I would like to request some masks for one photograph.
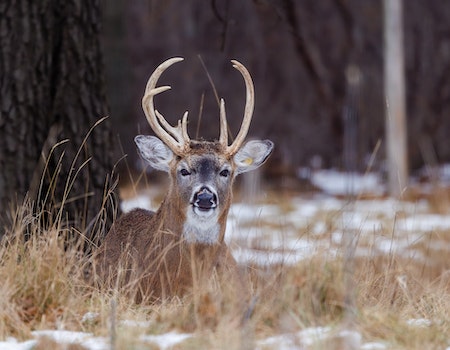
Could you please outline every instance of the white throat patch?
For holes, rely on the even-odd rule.
[[[187,243],[193,243],[208,244],[210,245],[218,243],[220,227],[218,220],[217,214],[218,213],[214,212],[210,215],[206,216],[200,216],[194,213],[193,208],[189,206],[187,215],[186,220],[183,227],[183,237]]]

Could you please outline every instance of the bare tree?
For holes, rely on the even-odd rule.
[[[408,171],[407,152],[406,106],[405,103],[405,84],[403,38],[403,21],[402,0],[384,0],[384,32],[385,52],[384,75],[384,81],[386,100],[386,129],[388,180],[389,193],[393,196],[400,197],[407,184]]]

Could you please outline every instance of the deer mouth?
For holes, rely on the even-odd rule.
[[[196,205],[194,204],[195,209],[200,211],[205,212],[212,210],[213,210],[217,207],[215,206],[211,206],[205,207],[207,206],[202,206]]]

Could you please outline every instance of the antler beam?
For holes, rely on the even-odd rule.
[[[148,122],[153,130],[168,147],[175,153],[179,155],[185,154],[189,150],[190,139],[187,130],[187,118],[188,112],[185,112],[181,120],[178,121],[178,125],[175,127],[171,126],[159,112],[155,110],[153,100],[154,96],[170,89],[170,86],[166,86],[156,87],[157,82],[162,73],[173,64],[184,60],[184,58],[179,57],[175,57],[167,60],[158,66],[149,78],[142,101],[142,106]]]
[[[246,87],[246,102],[244,111],[244,115],[241,127],[235,139],[230,146],[228,146],[227,135],[227,128],[226,121],[225,108],[223,100],[221,100],[220,111],[221,125],[219,141],[225,148],[227,154],[231,156],[235,154],[239,149],[244,141],[249,129],[254,109],[254,87],[252,79],[247,69],[239,62],[235,60],[232,60],[233,67],[239,71],[243,76]]]

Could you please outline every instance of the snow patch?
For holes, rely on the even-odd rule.
[[[307,328],[297,333],[291,334],[284,334],[267,338],[259,342],[259,347],[256,348],[261,350],[261,346],[276,346],[277,349],[282,350],[292,350],[301,348],[305,345],[311,345],[319,341],[323,340],[327,338],[330,332],[331,328],[329,327],[317,327],[313,328]]]
[[[14,338],[9,338],[5,341],[0,341],[0,350],[32,350],[32,348],[36,345],[37,341],[35,340],[30,340],[23,342],[19,342]]]
[[[314,348],[322,342],[326,341],[330,343],[330,345],[335,342],[341,344],[345,344],[350,349],[359,349],[361,345],[361,341],[362,337],[360,333],[352,330],[343,330],[336,332],[330,327],[310,327],[296,333],[284,334],[267,338],[260,341],[255,349],[261,349],[261,347],[270,346],[276,347],[276,349],[289,350],[293,350],[309,348]]]
[[[161,350],[164,350],[174,346],[174,345],[178,344],[191,337],[192,337],[192,334],[186,334],[174,332],[170,332],[160,335],[144,335],[139,338],[143,341],[150,342],[154,343],[159,346]]]
[[[423,231],[446,230],[450,230],[450,216],[446,215],[430,214],[418,214],[404,219],[398,220],[396,227],[401,230],[408,231]]]
[[[38,337],[47,337],[59,343],[80,343],[88,338],[93,336],[91,333],[79,332],[64,330],[38,330],[31,332],[33,336]]]
[[[378,194],[384,193],[385,189],[379,174],[373,173],[362,174],[356,173],[346,173],[333,170],[319,170],[312,173],[311,182],[317,187],[326,193],[333,195],[343,195],[367,193]]]
[[[126,213],[134,209],[139,208],[150,210],[153,210],[152,205],[151,198],[147,195],[139,195],[131,199],[121,201],[120,205],[121,209],[124,213]]]
[[[432,325],[432,322],[428,319],[422,318],[419,318],[415,319],[410,319],[405,322],[410,326],[422,328],[424,328],[428,327]]]
[[[42,337],[47,337],[60,344],[79,344],[85,348],[91,350],[107,350],[111,348],[108,338],[102,337],[94,337],[91,333],[79,332],[64,330],[39,330],[32,332],[32,335],[37,338]],[[171,332],[159,335],[142,335],[139,339],[143,342],[151,342],[157,345],[162,350],[168,349],[192,336],[192,334],[182,334],[174,332]],[[32,350],[34,346],[39,342],[35,339],[30,340],[23,342],[19,342],[13,338],[9,338],[5,341],[0,342],[0,350]],[[141,328],[142,324],[141,322],[124,322],[131,327],[135,325]]]
[[[361,350],[382,350],[387,349],[387,346],[385,344],[377,342],[369,342],[367,343],[366,343],[361,346]]]

